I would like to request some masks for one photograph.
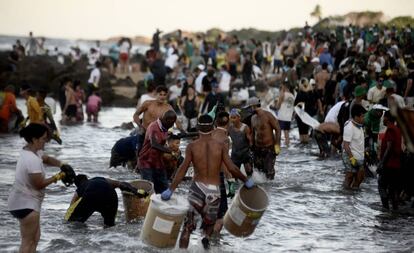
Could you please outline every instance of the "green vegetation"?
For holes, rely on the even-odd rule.
[[[402,28],[408,26],[406,25],[411,25],[412,28],[414,28],[414,18],[410,16],[400,16],[402,17],[398,17],[394,18],[388,22],[387,23],[388,27],[389,26],[395,25],[397,29],[398,28]]]
[[[322,17],[322,14],[320,5],[318,5],[320,4],[316,5],[314,11],[310,13],[311,17],[319,18],[318,19],[318,21],[321,21]]]
[[[363,26],[372,26],[377,23],[381,27],[387,25],[389,26],[394,25],[398,28],[402,28],[409,24],[414,28],[414,17],[408,16],[396,17],[385,23],[382,21],[384,17],[384,13],[380,12],[367,11],[361,12],[351,12],[345,15],[339,15],[322,18],[321,8],[318,4],[310,15],[319,19],[319,21],[311,28],[315,31],[321,32],[330,29],[334,29],[338,26],[347,26],[351,23],[356,26],[362,27]],[[265,31],[252,28],[248,28],[237,30],[233,30],[226,32],[218,28],[214,28],[210,29],[204,33],[200,32],[194,33],[190,33],[195,37],[196,34],[204,34],[207,41],[214,41],[218,35],[228,35],[232,36],[235,35],[241,40],[248,40],[252,38],[256,40],[264,41],[268,37],[273,40],[285,37],[287,33],[291,33],[295,36],[299,32],[303,32],[303,27],[298,27],[287,30],[273,31]],[[176,36],[176,31],[163,35],[163,38]]]

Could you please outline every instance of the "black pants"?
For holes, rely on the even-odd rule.
[[[382,171],[380,173],[378,179],[378,188],[382,203],[385,208],[388,208],[388,203],[390,199],[391,201],[393,206],[395,209],[398,205],[398,196],[400,192],[400,187],[402,179],[401,178],[401,171],[400,169],[388,168],[384,167]]]

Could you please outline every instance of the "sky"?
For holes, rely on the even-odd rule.
[[[203,31],[215,27],[228,31],[233,29],[250,28],[273,31],[303,26],[307,20],[310,24],[314,24],[317,20],[309,16],[317,4],[321,5],[322,16],[342,15],[352,11],[383,11],[387,17],[414,15],[414,0],[283,0],[152,0],[148,1],[136,0],[0,0],[0,35],[26,35],[32,30],[35,36],[78,39],[104,39],[114,36],[151,36],[157,27],[168,33],[179,28],[185,31]]]

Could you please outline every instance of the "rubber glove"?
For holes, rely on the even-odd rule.
[[[353,156],[349,158],[350,162],[353,167],[356,167],[358,164],[357,160],[356,160]]]
[[[227,197],[233,198],[235,195],[236,187],[234,178],[232,178],[228,180],[227,181],[229,189],[229,191],[227,195]]]
[[[137,196],[141,198],[145,198],[149,196],[149,193],[147,192],[143,189],[138,189],[136,193]]]
[[[280,149],[280,145],[279,144],[275,144],[274,147],[274,151],[276,155],[279,155],[281,150]]]
[[[58,173],[53,176],[53,179],[54,183],[58,183],[56,182],[65,178],[65,174],[64,172],[60,172]]]
[[[253,182],[252,178],[249,178],[244,184],[246,188],[251,189],[254,185],[254,180]]]
[[[119,185],[119,187],[121,190],[122,191],[131,192],[129,193],[137,194],[138,190],[138,189],[133,186],[129,183],[125,182],[121,182]]]
[[[170,191],[172,190],[168,188],[168,189],[161,193],[161,199],[164,200],[169,200],[171,197],[173,193],[173,191]]]

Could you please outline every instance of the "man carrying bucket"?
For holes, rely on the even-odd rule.
[[[251,188],[255,185],[252,179],[247,179],[232,162],[225,147],[223,147],[222,143],[212,138],[211,133],[213,129],[213,119],[207,115],[203,115],[199,117],[197,127],[200,134],[200,138],[188,145],[185,152],[185,158],[173,180],[169,188],[160,195],[163,200],[169,200],[173,192],[184,177],[191,162],[194,167],[194,174],[193,181],[190,187],[189,200],[191,206],[186,218],[183,231],[182,230],[179,246],[181,248],[188,248],[190,235],[196,227],[194,218],[196,210],[202,217],[203,222],[202,226],[204,235],[202,241],[204,248],[209,248],[209,239],[212,233],[217,216],[220,202],[220,173],[222,162],[226,165],[230,173],[236,178],[242,180],[247,188]]]

